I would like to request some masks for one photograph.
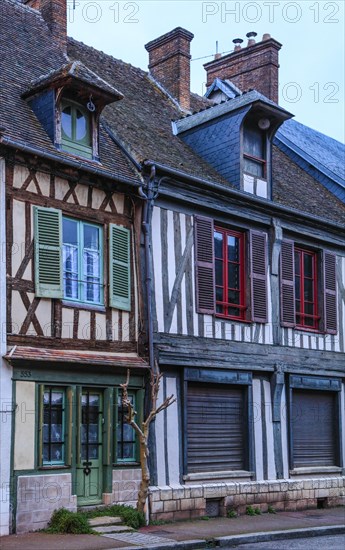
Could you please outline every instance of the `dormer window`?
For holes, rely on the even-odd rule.
[[[91,159],[93,155],[92,149],[91,120],[91,114],[87,109],[80,105],[71,101],[63,101],[61,107],[61,141],[62,149]]]
[[[266,178],[266,157],[265,134],[262,130],[251,125],[244,126],[243,143],[244,172],[253,176],[264,178]]]

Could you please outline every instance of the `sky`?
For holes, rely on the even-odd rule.
[[[263,34],[267,33],[284,45],[280,51],[279,96],[280,105],[295,115],[296,120],[344,143],[345,138],[344,84],[345,62],[344,58],[345,42],[344,0],[330,1],[241,0],[222,1],[178,0],[147,0],[125,1],[103,0],[68,0],[69,35],[82,42],[147,71],[148,55],[144,47],[146,43],[179,26],[191,31],[195,36],[191,44],[191,90],[201,95],[205,93],[205,71],[202,65],[211,60],[218,49],[220,53],[233,51],[233,38],[242,38],[247,44],[246,33],[253,31],[258,32],[257,41],[261,40]]]

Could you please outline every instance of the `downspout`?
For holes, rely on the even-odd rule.
[[[144,239],[145,261],[145,281],[147,308],[147,326],[148,336],[149,364],[150,368],[154,373],[155,369],[153,335],[153,319],[152,296],[152,279],[151,256],[151,245],[150,238],[152,214],[154,202],[155,199],[158,195],[158,189],[155,190],[156,169],[153,163],[150,168],[150,174],[145,193],[142,188],[139,188],[139,195],[144,199],[143,218],[142,224]]]

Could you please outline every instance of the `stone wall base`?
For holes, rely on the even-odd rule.
[[[158,487],[151,487],[149,496],[150,512],[150,520],[184,520],[206,516],[210,504],[217,502],[218,514],[225,516],[229,510],[234,510],[240,514],[244,514],[248,506],[254,506],[267,513],[269,505],[277,511],[293,511],[311,508],[345,505],[345,476],[321,479],[286,480],[251,482],[240,482],[194,485],[182,485]]]
[[[19,534],[46,528],[54,510],[64,507],[72,511],[77,511],[77,497],[72,492],[71,473],[64,474],[22,476],[18,476],[17,500],[16,527],[16,533]]]

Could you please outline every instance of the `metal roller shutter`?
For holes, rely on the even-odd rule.
[[[187,430],[188,438],[187,449],[188,473],[235,470],[244,470],[245,417],[244,412],[244,390],[227,386],[206,384],[188,383],[187,412]]]
[[[335,396],[334,392],[295,390],[293,392],[292,421],[292,434],[294,467],[316,466],[332,466],[336,465],[336,431]]]

